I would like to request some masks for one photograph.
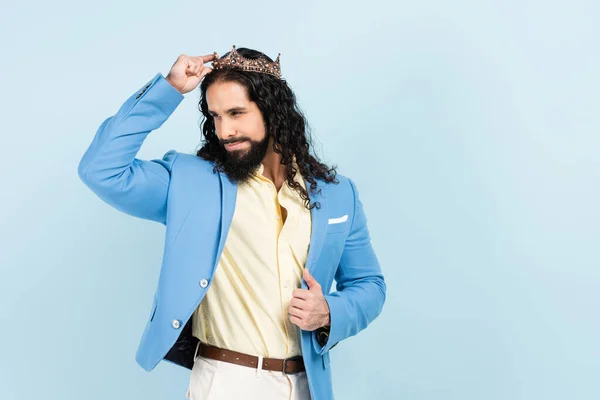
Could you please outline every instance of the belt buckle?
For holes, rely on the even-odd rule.
[[[287,375],[288,373],[286,373],[287,361],[296,361],[303,358],[300,356],[294,356],[294,357],[283,359],[283,364],[282,362],[283,368],[282,366],[282,371],[284,375]],[[289,373],[291,374],[293,374],[294,373]]]

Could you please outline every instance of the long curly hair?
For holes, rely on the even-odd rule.
[[[215,130],[214,118],[209,114],[206,93],[212,83],[233,81],[243,86],[246,90],[250,100],[256,103],[264,119],[266,135],[273,138],[273,150],[281,156],[281,164],[285,166],[287,182],[292,189],[298,192],[308,209],[320,208],[320,202],[311,203],[307,192],[294,178],[297,171],[293,164],[293,156],[303,178],[310,184],[309,188],[313,194],[319,192],[316,178],[328,183],[339,183],[336,177],[336,167],[329,167],[323,163],[311,152],[312,140],[306,118],[298,106],[293,92],[285,80],[263,73],[226,69],[218,69],[205,76],[200,86],[201,95],[198,107],[203,115],[202,127],[203,141],[202,146],[197,152],[197,156],[215,163],[215,171],[224,172],[223,165],[226,159],[226,151],[220,143]],[[272,62],[273,60],[259,51],[238,47],[237,52],[245,58],[256,59],[262,56]]]

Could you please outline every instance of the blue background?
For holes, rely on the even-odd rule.
[[[86,2],[3,2],[0,14],[2,149],[0,212],[0,399],[184,399],[189,371],[162,362],[150,375],[137,366],[133,357],[149,312],[160,264],[165,227],[123,215],[102,202],[78,180],[77,165],[101,122],[158,72],[166,75],[179,53],[194,55],[228,51],[233,45],[257,48],[274,57],[281,51],[283,73],[293,88],[318,140],[317,153],[356,181],[369,219],[372,238],[388,282],[388,299],[382,315],[365,331],[332,350],[334,389],[338,399],[600,399],[600,244],[600,112],[599,11],[597,1],[545,1],[291,2],[271,1],[191,2],[120,1]],[[193,153],[200,142],[198,90],[187,96],[168,122],[148,138],[138,157],[159,158],[170,149]]]

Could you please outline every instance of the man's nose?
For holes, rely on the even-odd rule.
[[[223,118],[220,122],[220,135],[222,139],[227,139],[231,138],[235,136],[236,132],[233,122],[225,118]]]

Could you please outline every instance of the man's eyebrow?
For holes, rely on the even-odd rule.
[[[246,111],[246,108],[242,106],[238,107],[235,107],[228,110],[227,109],[227,113],[231,114],[231,113],[235,112]]]
[[[226,111],[227,114],[230,114],[234,112],[240,112],[248,110],[245,108],[247,107],[240,106],[238,107],[234,107]],[[211,110],[207,111],[212,115],[217,114],[217,113]]]

